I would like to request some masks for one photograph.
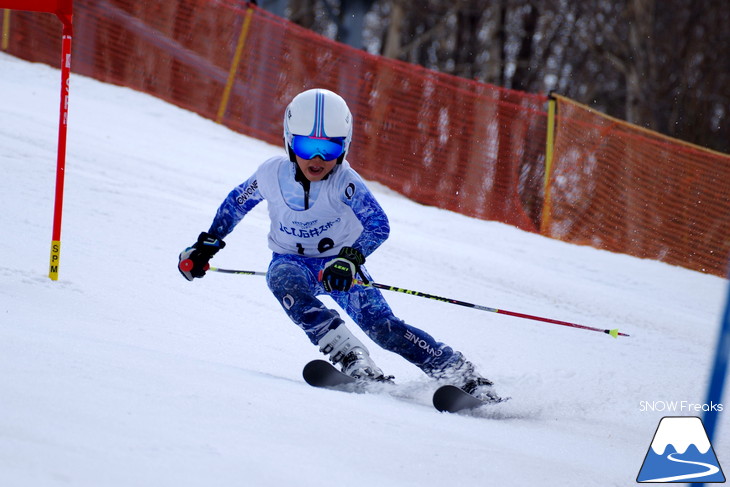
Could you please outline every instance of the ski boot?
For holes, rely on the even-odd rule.
[[[331,362],[336,365],[340,364],[342,372],[356,379],[380,382],[393,382],[393,376],[386,376],[370,357],[368,350],[349,330],[343,322],[327,332],[318,343],[321,352],[329,356]]]
[[[485,402],[489,402],[496,403],[504,400],[494,391],[493,382],[481,376],[476,372],[473,364],[465,359],[465,357],[459,352],[455,352],[453,359],[442,368],[430,372],[430,375],[437,380],[453,385],[461,389],[465,392]]]

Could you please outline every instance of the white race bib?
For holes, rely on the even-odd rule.
[[[363,231],[363,226],[345,200],[353,197],[356,187],[355,180],[348,162],[344,160],[328,178],[322,181],[318,196],[308,210],[292,210],[283,197],[278,177],[281,164],[294,164],[284,157],[277,157],[268,160],[259,167],[256,176],[261,194],[267,201],[271,224],[268,239],[269,248],[276,253],[303,255],[313,257],[325,257],[337,255],[341,247],[352,245]]]

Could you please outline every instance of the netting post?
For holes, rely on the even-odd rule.
[[[2,39],[1,37],[0,47],[3,51],[7,51],[9,44],[10,20],[10,15],[11,9],[3,9],[2,34]]]
[[[543,235],[549,236],[549,226],[552,212],[551,191],[551,186],[550,182],[552,174],[552,166],[555,135],[556,99],[551,92],[548,96],[548,111],[546,140],[545,163],[544,190],[544,197],[541,217],[540,232]]]
[[[225,114],[239,64],[250,26],[253,9],[249,4],[247,8],[235,51],[226,85],[224,89],[216,119],[217,123],[221,124]]]

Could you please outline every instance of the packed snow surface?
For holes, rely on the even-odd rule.
[[[388,486],[498,485],[517,486],[632,486],[662,416],[700,416],[728,281],[677,267],[552,240],[499,223],[482,221],[412,202],[375,183],[370,185],[391,219],[391,238],[367,260],[368,269],[379,282],[492,307],[630,333],[625,338],[481,311],[398,293],[385,292],[397,315],[466,354],[510,401],[463,415],[439,414],[429,403],[435,384],[404,359],[376,347],[358,330],[378,364],[400,384],[392,393],[353,394],[310,388],[300,377],[305,362],[322,356],[286,316],[260,277],[209,273],[205,278],[187,283],[176,270],[177,255],[207,229],[221,200],[268,157],[283,151],[138,92],[72,75],[60,275],[56,283],[47,278],[54,198],[60,76],[57,70],[0,54],[0,309],[0,486],[292,486],[355,485]],[[266,245],[267,213],[263,203],[242,221],[212,263],[218,267],[265,271],[271,254]],[[714,445],[720,463],[730,464],[729,417],[723,412]]]

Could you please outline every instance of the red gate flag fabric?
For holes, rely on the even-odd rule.
[[[57,14],[71,15],[72,11],[72,0],[0,0],[0,8],[40,12],[47,12]]]

